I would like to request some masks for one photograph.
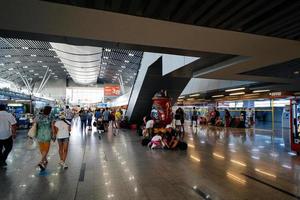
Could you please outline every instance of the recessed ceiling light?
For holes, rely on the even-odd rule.
[[[15,70],[12,68],[7,69],[10,71]]]
[[[116,75],[119,76],[118,72]]]
[[[40,74],[36,73],[33,75],[37,76]]]
[[[129,63],[129,60],[126,60],[123,62],[128,63]]]
[[[132,57],[135,55],[131,53],[127,54]]]
[[[299,74],[299,71],[295,71],[294,74]]]
[[[107,59],[110,57],[105,56],[102,58]]]
[[[16,64],[22,63],[19,61],[15,61]]]
[[[50,51],[54,51],[54,49],[52,48],[47,49]]]
[[[224,95],[216,95],[212,96],[212,98],[215,98],[224,97]]]
[[[122,70],[117,70],[120,72],[122,72]]]
[[[59,76],[56,75],[53,77],[57,78]]]
[[[49,66],[44,65],[41,67],[46,68]]]
[[[124,69],[127,67],[123,65],[123,66],[120,67]]]
[[[29,72],[34,72],[34,70],[29,70]]]
[[[53,73],[50,74],[55,75],[54,71]]]
[[[54,58],[58,58],[58,56],[53,56]]]
[[[266,90],[268,89],[264,90],[254,90],[253,93],[258,93],[269,92],[271,90]]]
[[[107,63],[105,62],[101,63],[104,65],[107,65]]]
[[[111,52],[111,49],[107,48],[106,47],[105,51],[110,52]]]
[[[29,67],[27,66],[23,66],[24,69],[27,69]]]
[[[7,58],[11,57],[11,55],[5,55],[6,59]]]
[[[36,55],[34,54],[29,55],[32,57],[36,57]]]
[[[245,88],[243,86],[242,88],[238,88],[230,89],[225,90],[225,92],[230,92],[234,91],[245,90]]]
[[[4,66],[4,63],[0,63],[0,66]]]
[[[22,47],[22,49],[30,49],[27,47]]]
[[[23,75],[24,78],[28,76],[27,75]],[[18,72],[18,74],[19,74],[19,73]]]
[[[53,70],[49,69],[50,72]]]

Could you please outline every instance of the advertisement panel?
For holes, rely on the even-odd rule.
[[[105,85],[104,88],[104,96],[107,97],[111,97],[120,96],[120,85]]]

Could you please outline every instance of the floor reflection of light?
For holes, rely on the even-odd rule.
[[[24,188],[28,186],[25,184],[20,184],[19,187]]]
[[[231,179],[236,181],[242,184],[245,184],[246,182],[246,180],[239,177],[229,172],[227,172],[227,177],[231,178]]]
[[[194,139],[193,138],[189,138],[189,140],[193,141]]]
[[[273,152],[269,154],[271,155],[269,156],[275,157],[275,158],[279,156],[277,153]]]
[[[192,155],[189,157],[198,162],[200,162],[200,159]]]
[[[230,151],[234,153],[236,153],[236,150],[232,149]]]
[[[108,194],[107,197],[109,198],[113,198],[114,196],[114,194]]]
[[[251,150],[254,152],[259,152],[259,149],[255,148]]]
[[[263,149],[262,148],[266,147],[261,145],[257,148]]]
[[[281,166],[288,169],[292,169],[292,167],[290,165],[284,164]]]
[[[197,188],[196,184],[195,186],[194,184],[193,189],[196,190]]]
[[[272,174],[257,168],[255,168],[255,171],[260,173],[271,177],[276,178],[276,175]]]
[[[195,148],[195,146],[191,144],[188,144],[188,147],[193,148]]]
[[[271,142],[267,140],[266,139],[265,143],[270,144]]]
[[[227,144],[230,146],[234,146],[234,144],[232,143]]]
[[[138,191],[136,186],[134,189],[135,193],[136,192]]]
[[[202,140],[201,143],[202,144],[204,144],[206,142]]]
[[[234,163],[241,166],[245,167],[248,166],[244,163],[236,160],[231,159],[230,161],[233,163]]]
[[[251,156],[253,159],[258,160],[261,158],[257,156]]]
[[[213,153],[214,156],[221,159],[224,159],[225,157],[219,154],[215,153]]]
[[[285,146],[285,144],[283,143],[281,143],[280,146]]]
[[[288,152],[288,154],[292,156],[296,156],[297,154],[293,152]]]

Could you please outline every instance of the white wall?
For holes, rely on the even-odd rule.
[[[197,78],[192,78],[189,82],[188,84],[183,91],[181,95],[183,95],[200,92],[206,92],[212,90],[234,87],[252,83],[253,82],[245,81],[240,81],[222,80],[209,79]]]

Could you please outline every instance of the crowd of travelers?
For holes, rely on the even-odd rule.
[[[57,141],[58,145],[58,153],[60,160],[58,164],[64,169],[68,168],[66,162],[68,151],[69,142],[72,127],[76,126],[81,128],[84,134],[86,130],[90,131],[93,125],[98,129],[102,123],[103,131],[107,131],[110,123],[113,129],[120,129],[120,123],[123,117],[123,111],[120,109],[109,109],[107,108],[103,109],[97,108],[95,111],[90,108],[86,109],[77,107],[71,108],[68,106],[59,110],[58,114],[55,114],[51,106],[46,106],[36,114],[32,126],[28,132],[28,137],[32,142],[37,141],[41,155],[41,159],[37,166],[39,167],[42,173],[47,168],[48,162],[48,155],[51,144]],[[13,115],[7,112],[5,105],[0,105],[0,168],[7,166],[7,158],[13,147],[13,140],[16,136],[17,122]]]

